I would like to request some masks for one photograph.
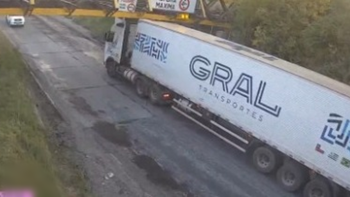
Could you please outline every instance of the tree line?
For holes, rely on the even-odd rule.
[[[244,45],[255,48],[325,75],[342,82],[350,85],[350,0],[236,0],[233,9],[233,40]]]

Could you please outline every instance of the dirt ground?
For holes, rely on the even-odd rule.
[[[34,102],[40,119],[47,132],[49,148],[54,157],[53,158],[56,165],[59,170],[59,175],[66,189],[66,193],[68,193],[69,197],[85,197],[92,196],[88,178],[85,172],[81,166],[81,160],[79,159],[81,155],[75,152],[75,147],[72,133],[68,130],[72,129],[66,123],[59,112],[56,109],[42,90],[34,78],[28,78],[28,89]]]

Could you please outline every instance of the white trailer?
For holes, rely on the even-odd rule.
[[[279,184],[287,191],[292,192],[303,189],[303,197],[325,197],[350,196],[350,88],[346,85],[314,72],[275,57],[214,36],[175,24],[140,20],[137,25],[136,35],[128,39],[129,26],[126,20],[117,20],[110,32],[106,34],[105,65],[110,76],[123,76],[135,84],[138,96],[149,97],[152,103],[171,105],[172,108],[239,150],[251,155],[253,164],[260,173],[275,173]]]

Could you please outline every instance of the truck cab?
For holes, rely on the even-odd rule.
[[[106,66],[112,62],[115,64],[122,64],[126,66],[130,64],[131,56],[133,47],[133,43],[135,38],[136,32],[136,28],[137,24],[127,20],[118,18],[115,18],[115,22],[109,31],[105,33],[104,59],[104,63]]]

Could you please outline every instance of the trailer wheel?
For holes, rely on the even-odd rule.
[[[333,197],[331,188],[327,180],[323,178],[318,177],[312,180],[308,183],[306,185],[303,192],[303,197]]]
[[[150,100],[153,105],[157,105],[161,104],[161,100],[162,92],[159,86],[160,85],[158,85],[154,83],[150,87],[149,96]]]
[[[266,174],[273,172],[279,165],[281,160],[279,156],[280,155],[275,154],[277,153],[271,149],[267,147],[262,146],[254,150],[253,155],[253,164],[256,169],[260,172]]]
[[[346,191],[346,197],[350,197],[350,191]]]
[[[147,82],[142,78],[137,78],[135,82],[136,92],[138,96],[142,98],[146,98],[148,96],[147,92],[148,94],[147,86],[148,88]]]
[[[106,63],[106,67],[107,73],[110,77],[115,78],[117,75],[116,67],[116,63],[113,61],[107,61]]]
[[[284,164],[277,172],[277,180],[278,182],[284,190],[291,192],[297,191],[298,190],[307,182],[308,176],[307,170],[302,166],[300,164],[293,161],[288,161],[284,163]]]

